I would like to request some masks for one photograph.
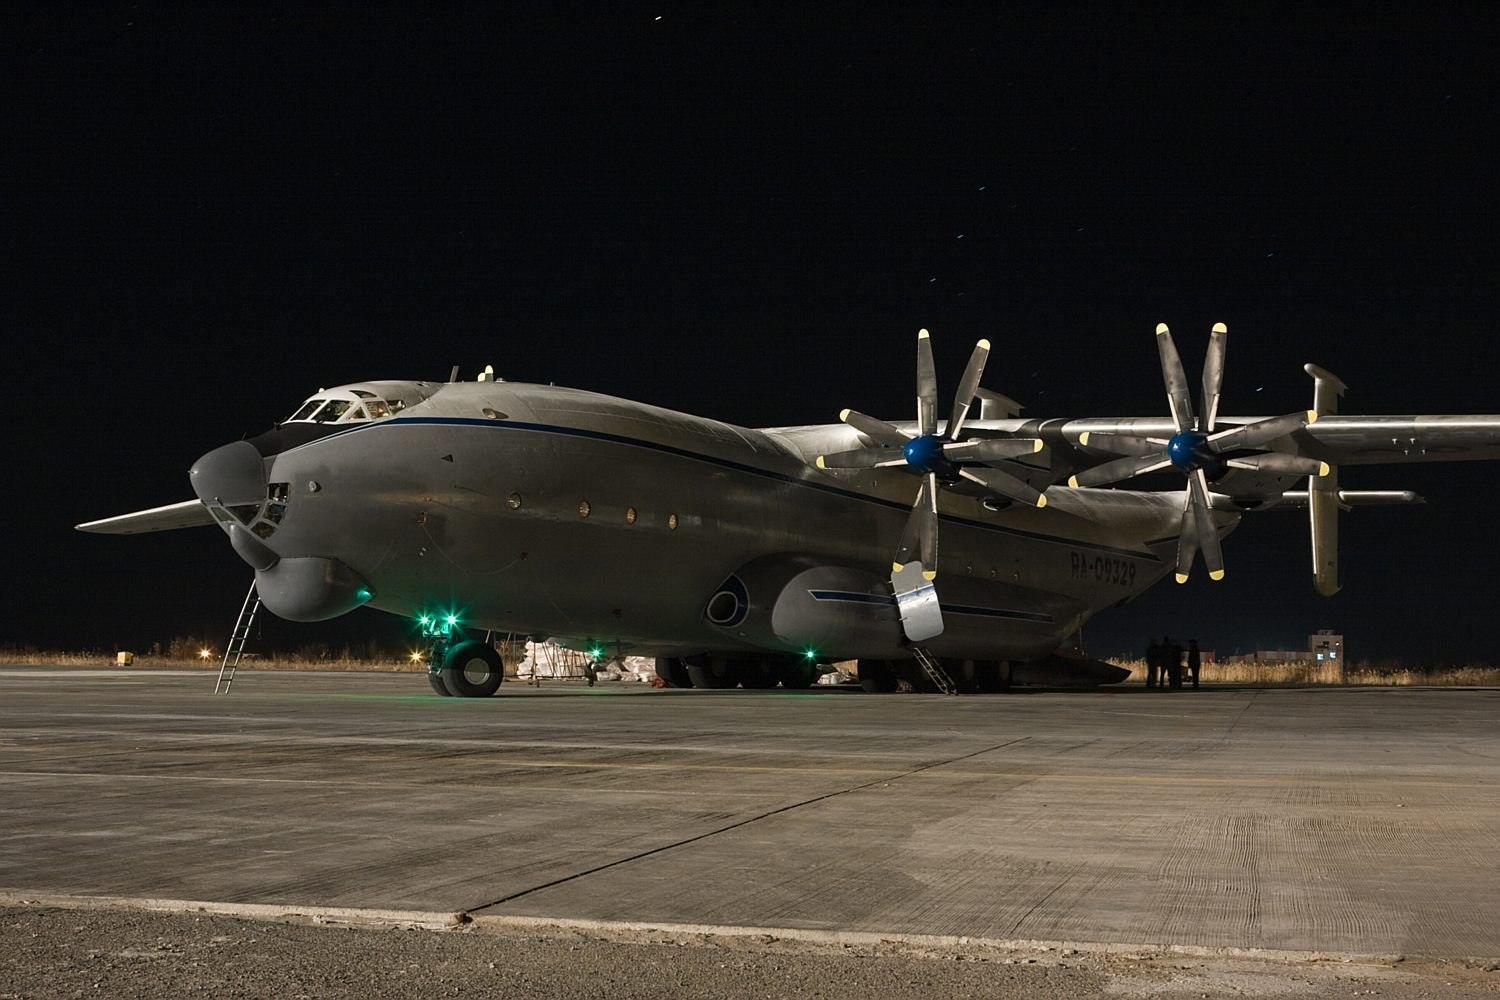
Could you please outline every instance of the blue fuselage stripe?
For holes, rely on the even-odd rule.
[[[1043,613],[950,604],[940,604],[941,610],[946,614],[990,617],[1048,623],[1055,622],[1054,617]],[[894,598],[851,592],[820,590],[813,590],[808,592],[816,601],[866,604],[892,606],[895,602]]]

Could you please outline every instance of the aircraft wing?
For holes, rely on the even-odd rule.
[[[124,535],[145,533],[211,525],[215,523],[213,517],[199,500],[194,499],[173,504],[82,523],[75,526],[76,530],[94,533]]]
[[[1336,465],[1369,465],[1458,461],[1500,460],[1500,414],[1468,415],[1328,415],[1272,445]],[[1168,438],[1174,432],[1171,422],[1164,418],[1087,418],[1066,421],[1061,428],[1064,438],[1076,443],[1082,433],[1131,435],[1141,437]],[[1219,429],[1263,419],[1257,417],[1219,417]]]

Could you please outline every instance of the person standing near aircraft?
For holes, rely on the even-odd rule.
[[[1164,686],[1168,686],[1172,689],[1182,689],[1182,671],[1183,647],[1169,638],[1164,642],[1164,665],[1165,671]]]
[[[1146,662],[1146,687],[1150,689],[1157,686],[1162,652],[1162,646],[1154,637],[1149,640],[1145,658]]]
[[[1201,652],[1196,639],[1190,639],[1187,654],[1187,663],[1192,689],[1198,690],[1199,686],[1201,662]]]

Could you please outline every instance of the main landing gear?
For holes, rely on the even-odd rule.
[[[438,695],[457,697],[489,697],[497,692],[504,680],[503,660],[490,642],[464,638],[457,625],[433,619],[430,623],[423,623],[423,635],[429,642],[427,662],[429,684]]]

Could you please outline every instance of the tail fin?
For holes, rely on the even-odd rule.
[[[1340,509],[1338,468],[1331,465],[1327,476],[1310,476],[1308,481],[1311,546],[1315,589],[1323,596],[1332,596],[1340,590],[1338,563],[1338,517]],[[1320,417],[1337,413],[1339,399],[1346,390],[1345,384],[1336,376],[1317,365],[1307,364],[1303,368],[1314,380],[1314,412]]]

